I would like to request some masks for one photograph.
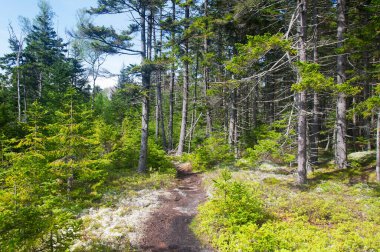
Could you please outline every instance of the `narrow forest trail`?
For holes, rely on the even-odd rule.
[[[207,251],[212,251],[211,249],[203,247],[189,228],[190,223],[197,213],[197,208],[200,203],[206,200],[206,194],[202,186],[202,175],[189,172],[187,173],[181,173],[175,186],[159,197],[160,207],[153,211],[144,224],[139,244],[139,251],[159,252],[164,251],[192,252]]]

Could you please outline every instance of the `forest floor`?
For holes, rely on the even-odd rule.
[[[168,174],[152,174],[146,177],[121,176],[113,186],[119,190],[108,194],[103,197],[102,204],[84,211],[81,217],[83,225],[80,237],[70,251],[139,251],[146,252],[181,251],[185,252],[200,251],[206,252],[215,250],[203,245],[194,234],[190,226],[197,213],[197,207],[215,194],[214,181],[220,177],[222,170],[218,169],[204,173],[194,173],[190,170],[180,170],[174,179],[174,173]],[[361,222],[366,219],[371,230],[377,230],[376,225],[380,222],[378,208],[378,197],[380,193],[380,189],[377,184],[373,183],[373,169],[354,169],[341,170],[321,169],[317,171],[310,177],[308,186],[300,187],[294,186],[296,175],[294,168],[280,167],[270,163],[264,163],[253,170],[232,169],[232,176],[234,181],[240,181],[259,189],[263,192],[266,210],[278,219],[272,224],[285,225],[287,232],[297,233],[299,224],[309,232],[319,231],[338,236],[336,240],[340,242],[339,230],[347,226],[361,227]],[[372,242],[380,229],[367,237],[363,246],[378,246]],[[210,242],[209,238],[201,236],[205,242]],[[368,230],[362,230],[363,234],[368,234]],[[344,233],[341,237],[352,234]],[[197,230],[198,226],[192,228]],[[335,204],[340,201],[340,205]],[[298,220],[293,222],[288,220]],[[285,218],[284,222],[280,221]]]
[[[161,177],[151,178],[149,184],[145,182],[119,181],[118,183],[124,185],[131,184],[120,191],[107,195],[103,199],[103,205],[87,209],[80,217],[83,223],[83,228],[79,238],[69,250],[73,251],[132,251],[155,252],[161,251],[202,252],[213,251],[200,243],[191,230],[189,226],[196,214],[198,205],[206,200],[206,192],[202,184],[203,174],[194,173],[190,170],[185,171],[179,170],[176,178]]]

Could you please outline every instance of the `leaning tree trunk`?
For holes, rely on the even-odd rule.
[[[335,161],[339,169],[345,169],[347,165],[347,158],[346,135],[346,97],[344,93],[340,92],[337,99],[337,110],[336,133],[336,140]],[[338,43],[337,48],[341,50],[343,46],[344,34],[346,28],[345,9],[346,5],[344,0],[337,0],[337,16],[338,21],[337,34]],[[346,56],[340,52],[337,58],[337,84],[342,85],[346,80],[345,68],[346,66]]]
[[[191,151],[191,144],[193,135],[195,130],[196,122],[197,110],[196,112],[197,95],[198,77],[197,79],[198,73],[199,63],[198,52],[196,55],[195,78],[194,83],[193,99],[192,104],[191,122],[189,136],[188,153],[192,152]]]
[[[186,132],[187,125],[188,105],[188,100],[189,78],[189,61],[187,57],[188,57],[189,53],[189,42],[188,38],[185,38],[185,52],[184,71],[183,95],[182,110],[182,117],[179,143],[176,155],[182,155],[184,148],[185,144]],[[190,16],[190,8],[188,3],[185,8],[185,21],[186,23],[185,27],[185,31],[188,27],[188,20]]]
[[[302,91],[297,94],[298,116],[298,169],[298,184],[304,184],[307,182],[306,165],[307,167],[306,143],[307,139],[306,130],[307,125],[306,122],[306,91]],[[302,62],[306,62],[306,50],[305,46],[306,38],[306,0],[298,0],[299,12],[298,19],[299,25],[298,29],[299,37],[298,41],[299,59]],[[301,81],[300,77],[298,81]]]
[[[149,115],[149,102],[150,96],[149,92],[150,88],[150,66],[146,64],[146,52],[145,15],[145,8],[143,7],[141,11],[141,45],[142,67],[142,86],[143,90],[142,107],[142,119],[141,136],[140,155],[139,153],[138,172],[143,173],[147,171],[147,166],[148,144],[148,137]]]

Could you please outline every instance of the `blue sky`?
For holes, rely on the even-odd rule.
[[[9,38],[8,27],[9,23],[11,22],[16,31],[19,26],[19,16],[27,17],[32,20],[38,13],[38,4],[39,0],[0,0],[0,56],[9,51],[8,46],[8,36]],[[88,8],[92,6],[96,6],[96,0],[47,0],[52,7],[55,14],[54,23],[56,29],[60,37],[67,41],[67,36],[64,32],[73,28],[76,23],[76,15],[78,10],[84,8]],[[123,63],[126,65],[139,62],[139,56],[127,56],[109,56],[104,66],[108,70],[113,73],[118,73]],[[113,25],[115,29],[121,29],[130,22],[126,15],[113,15],[111,16],[105,16],[97,17],[95,21],[99,24],[109,25]],[[115,79],[100,79],[98,85],[105,87],[110,86],[115,83]]]

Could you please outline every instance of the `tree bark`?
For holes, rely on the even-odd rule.
[[[212,121],[211,116],[210,105],[207,98],[208,95],[207,92],[209,88],[209,71],[208,62],[204,62],[205,66],[204,67],[204,94],[206,109],[206,137],[209,137],[212,133]],[[208,0],[205,0],[204,5],[204,9],[206,20],[206,21],[205,29],[207,33],[208,25],[207,21],[208,22],[207,18],[208,14]],[[204,39],[204,53],[205,57],[207,57],[208,49],[208,45],[209,41],[207,36],[205,36]]]
[[[159,119],[161,132],[162,144],[165,151],[167,152],[168,150],[166,139],[165,126],[164,114],[163,107],[162,88],[164,81],[163,77],[162,72],[160,69],[158,75],[157,91],[157,95],[158,103],[157,103],[159,114]],[[160,29],[160,40],[158,56],[161,57],[162,55],[162,50],[163,32],[161,27]],[[160,21],[162,18],[162,8],[160,8]]]
[[[305,184],[307,181],[306,164],[307,166],[306,143],[306,126],[307,128],[306,119],[306,91],[302,91],[297,94],[298,116],[298,170],[297,168],[298,176],[298,184]],[[298,40],[299,60],[302,62],[306,62],[306,50],[305,46],[306,38],[306,0],[298,0],[299,11],[298,20],[299,24],[298,29],[299,36]],[[300,76],[298,81],[301,81]]]
[[[313,108],[312,121],[310,139],[311,137],[310,146],[310,159],[311,165],[315,165],[318,161],[318,153],[319,131],[319,115],[318,117],[319,109],[319,98],[318,93],[314,90],[313,97]],[[313,59],[314,63],[318,63],[318,46],[317,48],[318,42],[318,19],[317,2],[313,0],[313,24],[314,28],[313,49]],[[311,168],[312,170],[312,166],[310,166]]]
[[[236,88],[234,88],[230,91],[229,104],[229,117],[228,136],[228,142],[232,151],[233,149],[236,156],[236,149],[237,131],[236,133],[237,127],[237,115],[236,98],[237,94],[236,93]]]
[[[193,99],[191,121],[191,127],[189,135],[188,153],[189,152],[190,154],[191,150],[191,143],[193,135],[195,129],[197,113],[196,109],[197,95],[198,77],[197,79],[198,74],[199,62],[198,54],[197,52],[196,59],[195,75],[194,86]]]
[[[184,76],[183,91],[182,112],[182,117],[179,143],[176,155],[182,155],[184,148],[185,144],[186,132],[187,125],[188,105],[188,100],[189,78],[189,58],[188,60],[189,52],[189,42],[188,38],[185,38],[185,58],[186,58],[184,62]],[[185,30],[188,29],[189,25],[188,25],[190,14],[190,7],[188,3],[185,7]]]
[[[173,130],[174,110],[174,95],[175,75],[175,64],[173,63],[171,64],[170,73],[170,77],[169,98],[169,111],[168,132],[168,146],[169,150],[173,150]],[[171,35],[171,39],[172,47],[174,47],[175,39],[175,33],[174,24],[176,16],[176,1],[172,0],[172,20]]]
[[[142,68],[142,86],[143,90],[142,107],[142,119],[141,136],[140,155],[139,153],[138,172],[143,173],[147,171],[147,166],[148,144],[148,137],[149,115],[149,102],[150,94],[149,96],[150,84],[150,66],[146,64],[146,36],[145,31],[146,33],[145,26],[145,7],[143,6],[141,10],[140,19],[141,17],[141,46]]]
[[[343,169],[347,167],[347,158],[346,135],[346,97],[344,93],[339,93],[337,100],[337,110],[336,133],[336,152],[335,161],[339,169]],[[345,12],[346,4],[345,0],[337,0],[337,16],[338,21],[337,32],[337,37],[338,41],[337,48],[342,49],[343,45],[344,35],[346,28],[346,23]],[[341,51],[337,57],[337,84],[339,85],[343,84],[346,80],[345,67],[346,69],[346,56]]]
[[[162,75],[160,71],[158,78],[159,77],[157,84],[157,96],[158,101],[157,103],[159,115],[159,122],[161,134],[162,142],[163,147],[166,152],[168,150],[166,140],[165,126],[164,119],[163,105],[162,98],[162,89],[161,91],[162,83]]]
[[[255,85],[254,87],[252,103],[252,127],[255,128],[257,127],[257,120],[258,108],[257,104],[258,96],[258,82],[253,85]]]
[[[21,122],[21,106],[20,81],[21,76],[20,75],[20,61],[22,53],[23,42],[23,38],[21,37],[19,42],[18,45],[18,49],[16,61],[17,73],[17,99],[18,117],[18,122]]]

